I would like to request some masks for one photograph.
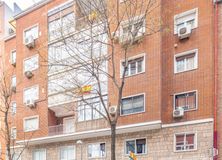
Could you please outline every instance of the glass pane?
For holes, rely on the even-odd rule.
[[[136,153],[135,152],[135,141],[133,140],[131,141],[126,141],[126,154],[130,154],[130,152]]]
[[[194,92],[190,93],[189,93],[187,97],[187,108],[190,109],[196,109],[196,93]]]
[[[144,154],[146,151],[146,139],[138,139],[140,140],[136,140],[137,154]]]
[[[195,66],[195,60],[194,56],[192,57],[187,57],[186,62],[186,69],[189,70],[193,69]]]
[[[183,107],[185,110],[186,106],[186,98],[185,94],[181,94],[183,95],[176,95],[175,98],[175,109],[179,107]]]
[[[144,96],[143,95],[139,96],[133,97],[133,112],[140,112],[144,110]]]
[[[139,73],[143,71],[143,60],[139,60],[141,61],[137,61],[137,72]]]
[[[127,114],[132,113],[133,109],[132,111],[133,107],[132,102],[132,98],[127,98],[122,100],[121,114]]]
[[[130,62],[130,74],[132,75],[136,74],[136,62],[132,62],[131,64]]]
[[[105,143],[101,143],[100,146],[100,156],[103,157],[105,156]]]
[[[176,68],[177,72],[181,72],[185,70],[185,63],[184,59],[180,60],[177,59],[176,62]]]

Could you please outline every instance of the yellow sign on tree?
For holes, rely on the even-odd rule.
[[[93,20],[97,18],[97,12],[96,11],[92,11],[89,15],[89,20]]]
[[[135,154],[131,151],[130,152],[130,157],[129,155],[130,160],[137,160],[137,158]]]

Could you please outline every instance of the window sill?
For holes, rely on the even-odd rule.
[[[120,118],[121,117],[132,115],[138,114],[145,113],[145,109],[144,111],[138,112],[127,114],[120,114]]]
[[[195,68],[188,70],[176,72],[175,70],[174,74],[178,74],[187,72],[194,71],[198,69],[198,67],[195,67]]]
[[[182,150],[178,151],[174,150],[174,154],[175,153],[188,152],[193,152],[197,151],[197,148],[190,150]]]
[[[124,76],[126,77],[124,78],[128,78],[140,75],[140,74],[144,74],[145,72],[146,71],[142,71],[142,72],[131,75]],[[122,77],[123,79],[122,74],[120,78],[122,79]]]
[[[149,153],[143,153],[141,154],[133,154],[136,155],[137,157],[141,156],[145,156]],[[129,157],[131,155],[129,154],[125,154],[125,156]]]
[[[24,130],[25,133],[29,132],[33,132],[38,130],[40,129],[32,129],[34,130],[30,130],[26,131]]]

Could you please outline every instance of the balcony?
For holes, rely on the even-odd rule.
[[[60,135],[71,134],[75,132],[75,128],[73,124],[73,126],[69,126],[61,124],[62,125],[50,126],[49,127],[48,135],[51,136]]]

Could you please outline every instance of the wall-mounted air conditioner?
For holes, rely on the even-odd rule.
[[[109,109],[109,113],[111,116],[115,116],[117,111],[117,106],[110,106]]]
[[[179,39],[182,39],[180,40],[187,38],[189,38],[191,34],[192,30],[191,25],[184,25],[186,26],[182,26],[178,28],[178,35]]]
[[[34,48],[35,46],[35,41],[33,37],[34,36],[27,36],[29,37],[25,38],[25,45],[29,48]]]
[[[25,104],[26,104],[26,106],[30,108],[34,108],[36,105],[35,100],[31,99],[28,99]]]
[[[179,107],[173,111],[173,117],[176,118],[180,118],[184,116],[184,108],[183,107]]]
[[[25,74],[25,76],[29,79],[33,77],[33,75],[32,71],[26,71]]]

